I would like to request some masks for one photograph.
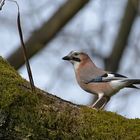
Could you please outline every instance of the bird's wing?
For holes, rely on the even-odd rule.
[[[86,82],[86,84],[94,82],[109,82],[115,80],[122,80],[128,78],[126,76],[115,73],[111,72],[108,72],[100,76],[98,76],[95,78],[91,79],[91,80]]]

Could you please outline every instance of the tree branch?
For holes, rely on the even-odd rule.
[[[9,140],[14,139],[46,139],[50,140],[55,139],[90,139],[102,139],[106,140],[113,139],[139,139],[140,135],[140,119],[127,119],[113,113],[104,111],[97,111],[91,108],[83,106],[78,106],[54,96],[47,93],[36,88],[36,93],[32,93],[30,89],[29,83],[20,77],[14,69],[9,65],[0,57],[0,139],[5,139]]]
[[[112,52],[108,59],[106,61],[106,65],[105,65],[107,70],[112,71],[117,71],[120,63],[120,61],[127,46],[127,42],[130,34],[131,29],[133,25],[133,23],[137,14],[137,10],[136,10],[134,5],[133,4],[132,0],[128,0],[128,1],[125,12],[124,16],[122,20],[118,34],[118,35],[114,44]],[[138,5],[138,0],[136,1],[136,0],[135,1],[136,2],[137,2],[137,7]]]
[[[47,43],[55,37],[55,36],[68,22],[85,4],[89,2],[89,0],[68,0],[63,6],[58,9],[53,16],[38,29],[35,31],[27,41],[25,44],[26,47],[27,45],[28,58],[30,58],[39,51],[44,48]],[[22,53],[21,47],[17,47],[19,48],[13,52],[7,59],[11,65],[15,67],[15,69],[17,69],[21,67],[24,63],[24,59]]]

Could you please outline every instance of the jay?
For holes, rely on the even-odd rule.
[[[83,52],[79,52],[71,51],[68,55],[62,58],[64,60],[70,61],[73,64],[76,77],[78,83],[81,88],[86,91],[93,94],[98,96],[98,98],[92,106],[94,108],[99,109],[103,109],[110,99],[110,97],[117,93],[120,89],[127,87],[128,88],[134,88],[138,89],[139,88],[134,85],[136,84],[140,84],[140,79],[131,79],[127,77],[116,73],[105,71],[99,68],[95,65],[87,54]]]

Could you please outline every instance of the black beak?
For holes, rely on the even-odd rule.
[[[71,60],[69,56],[66,56],[61,59],[65,60],[69,60],[67,61]]]

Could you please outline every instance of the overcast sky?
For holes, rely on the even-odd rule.
[[[30,60],[31,65],[36,86],[60,97],[66,100],[68,100],[77,104],[83,104],[88,105],[91,103],[90,100],[94,96],[88,93],[87,93],[80,88],[75,80],[75,76],[72,65],[63,61],[61,58],[73,50],[83,50],[89,54],[94,62],[100,67],[104,67],[103,61],[99,58],[93,56],[91,52],[93,51],[103,56],[108,56],[111,51],[114,40],[117,34],[118,29],[125,9],[126,0],[116,0],[118,1],[110,0],[91,0],[70,22],[66,26],[57,36],[56,38],[47,45],[47,47],[40,52]],[[30,2],[26,0],[24,1],[19,0],[20,8],[21,8],[22,24],[24,35],[25,40],[28,38],[34,29],[38,27],[52,15],[59,7],[66,0],[54,0],[50,1],[42,0],[38,3],[34,0],[30,1]],[[3,9],[0,13],[0,54],[5,58],[19,46],[19,38],[16,26],[16,20],[17,10],[14,4],[7,1]],[[116,95],[112,97],[105,110],[113,111],[126,117],[133,118],[140,117],[140,112],[139,108],[140,104],[140,91],[136,90],[128,89],[124,89]],[[139,21],[139,17],[135,23],[134,29],[132,30],[132,34],[128,43],[129,46],[124,55],[121,64],[121,68],[119,69],[119,73],[124,74],[130,77],[135,77],[140,76],[138,70],[138,66],[134,64],[136,62],[135,58],[136,52],[134,48],[133,50],[132,36],[136,38],[139,33],[138,29]],[[25,78],[28,79],[27,73],[24,65],[19,71],[20,75]],[[133,69],[132,69],[131,65],[133,64]],[[140,63],[138,60],[137,62],[138,64]]]

